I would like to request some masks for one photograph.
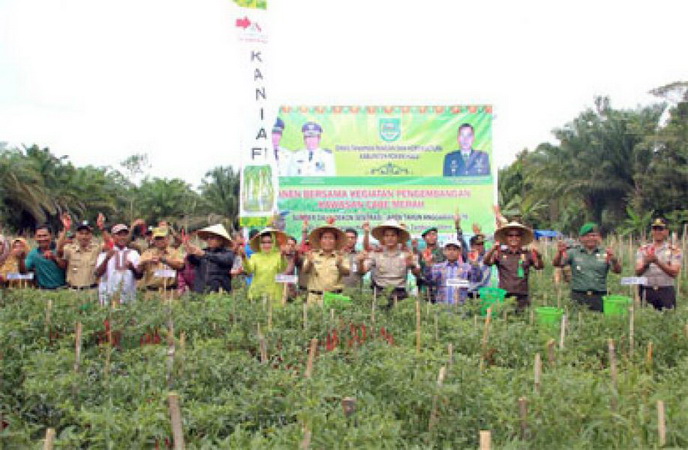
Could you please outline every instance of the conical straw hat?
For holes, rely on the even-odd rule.
[[[202,239],[206,239],[210,235],[214,235],[222,238],[226,240],[227,245],[231,244],[232,242],[231,238],[225,228],[222,224],[217,224],[202,229],[197,232],[198,236]]]

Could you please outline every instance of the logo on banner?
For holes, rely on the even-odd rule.
[[[401,136],[401,120],[397,118],[381,118],[379,122],[379,133],[381,138],[385,141],[390,142],[398,140]]]
[[[254,20],[251,20],[247,15],[242,18],[236,18],[235,27],[239,29],[239,39],[243,41],[256,42],[260,42],[267,43],[267,37],[259,23]]]

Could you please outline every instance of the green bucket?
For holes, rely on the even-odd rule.
[[[324,306],[331,308],[339,306],[349,306],[352,302],[350,297],[339,294],[329,292],[325,292],[323,296],[323,300]]]
[[[499,305],[503,304],[507,293],[504,289],[488,287],[484,287],[479,289],[479,294],[481,302],[481,307],[480,311],[482,316],[487,316],[487,310],[491,307],[499,307]],[[492,316],[494,317],[497,313],[493,310]]]
[[[535,309],[538,324],[543,325],[552,325],[557,324],[560,322],[564,312],[562,309],[554,307],[539,307]]]
[[[603,311],[605,315],[624,315],[628,313],[628,309],[632,302],[632,299],[628,297],[616,295],[609,295],[603,297]]]

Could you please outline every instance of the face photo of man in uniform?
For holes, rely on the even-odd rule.
[[[490,169],[489,156],[486,152],[474,149],[475,133],[474,127],[471,124],[465,123],[459,127],[457,134],[457,141],[459,149],[445,155],[443,171],[443,176],[483,176],[490,175]]]

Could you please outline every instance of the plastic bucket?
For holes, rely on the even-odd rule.
[[[538,323],[542,325],[552,325],[557,324],[560,322],[564,312],[562,309],[554,307],[537,307],[535,311]]]
[[[350,297],[339,294],[328,292],[323,293],[323,302],[326,307],[346,306],[350,305],[352,302]]]
[[[493,307],[493,317],[496,313],[494,310],[502,304],[503,304],[507,293],[505,290],[499,288],[485,287],[478,290],[481,302],[481,307],[480,312],[482,317],[487,315],[487,310],[491,307]]]
[[[609,295],[603,297],[603,311],[605,315],[623,315],[628,313],[628,309],[632,302],[632,299],[628,297],[615,295]]]

